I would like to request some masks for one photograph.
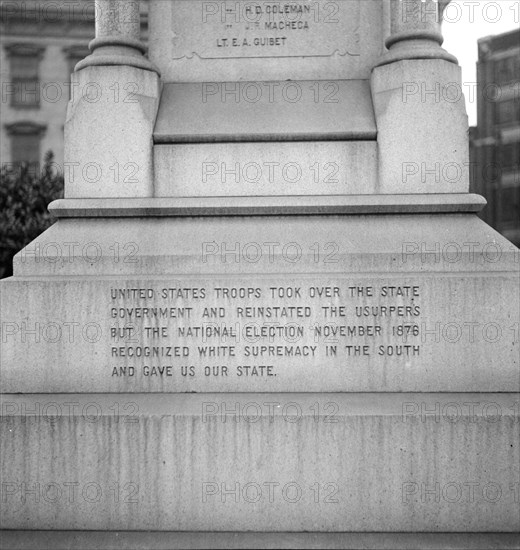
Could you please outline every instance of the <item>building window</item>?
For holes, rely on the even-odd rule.
[[[45,126],[31,122],[18,122],[5,126],[11,142],[11,161],[14,166],[19,166],[26,163],[28,166],[37,170],[39,169],[41,150],[41,140],[46,130]]]
[[[501,223],[506,226],[517,226],[520,219],[520,186],[513,186],[509,187],[503,187],[501,191]]]
[[[520,123],[520,100],[516,98],[497,103],[497,124],[505,124]]]
[[[11,106],[18,108],[37,108],[40,104],[40,92],[39,65],[43,54],[44,48],[38,47],[28,44],[11,44],[6,47],[10,64],[11,91],[10,89],[11,101]]]
[[[501,165],[502,169],[507,170],[511,170],[520,166],[520,142],[511,142],[513,143],[504,144],[500,146],[499,151],[499,157],[501,160]]]
[[[517,54],[511,56],[497,60],[495,66],[495,78],[496,82],[502,84],[510,82],[516,79],[520,71],[520,59]]]

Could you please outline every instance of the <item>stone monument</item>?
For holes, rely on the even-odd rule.
[[[457,60],[442,48],[441,18],[448,1],[392,0],[227,1],[179,0],[149,2],[149,53],[140,41],[139,1],[99,0],[91,54],[77,65],[66,124],[65,198],[49,205],[58,222],[16,256],[13,277],[1,282],[2,484],[2,525],[6,542],[21,536],[27,545],[129,547],[232,547],[273,544],[280,547],[516,547],[520,520],[519,351],[519,251],[475,216],[485,200],[469,193],[468,127]]]

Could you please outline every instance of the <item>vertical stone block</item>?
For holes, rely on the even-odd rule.
[[[152,135],[160,96],[160,78],[155,72],[123,65],[119,66],[89,66],[73,74],[72,81],[73,96],[68,109],[65,131],[65,198],[110,197],[151,197],[153,193]]]
[[[467,135],[468,125],[460,76],[460,67],[447,61],[439,59],[405,60],[376,67],[372,74],[372,94],[378,131],[379,171],[380,193],[466,193],[469,189],[469,155]]]

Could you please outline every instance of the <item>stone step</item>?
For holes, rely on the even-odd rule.
[[[516,533],[520,528],[519,475],[520,450],[518,396],[512,393],[372,394],[280,394],[259,393],[253,394],[190,394],[185,396],[105,394],[2,395],[2,448],[2,525],[4,529],[212,531],[415,533],[478,532]]]
[[[255,141],[349,140],[376,140],[376,127],[369,80],[325,80],[303,81],[285,80],[280,81],[192,82],[168,82],[164,84],[157,120],[153,136],[156,143]]]
[[[119,550],[123,548],[130,550],[146,550],[153,548],[157,550],[198,549],[250,549],[328,549],[357,550],[361,548],[370,550],[519,550],[518,534],[501,533],[317,533],[271,532],[267,533],[251,532],[224,532],[112,531],[30,531],[0,531],[0,536],[6,548],[14,550],[40,550],[44,547],[56,550],[68,550],[72,548],[80,548],[84,550]]]

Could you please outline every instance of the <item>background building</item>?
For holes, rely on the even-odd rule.
[[[94,35],[94,3],[82,1],[72,2],[25,2],[1,1],[0,6],[0,33],[1,37],[0,58],[1,109],[0,156],[2,163],[13,163],[24,161],[39,164],[47,150],[52,150],[58,163],[63,163],[63,131],[67,106],[70,95],[70,75],[75,64],[88,53],[87,45]]]
[[[63,163],[63,131],[68,101],[71,93],[70,75],[76,63],[88,54],[88,43],[94,36],[95,0],[55,0],[48,2],[33,0],[0,0],[0,163],[5,164],[24,161],[40,165],[46,152],[52,149],[57,163]],[[482,218],[516,244],[520,245],[520,30],[480,39],[478,43],[477,86],[477,127],[470,130],[470,151],[473,164],[471,183],[472,191],[484,195],[489,203],[482,213]],[[147,2],[142,2],[143,37],[146,41]],[[74,90],[75,93],[90,93],[84,90]]]
[[[52,150],[57,163],[62,164],[64,142],[63,133],[67,107],[71,92],[70,75],[76,63],[89,53],[88,44],[95,36],[95,0],[54,0],[50,2],[27,0],[0,0],[0,160],[2,164],[24,161],[39,165],[47,151]],[[142,1],[143,38],[145,38],[147,3]],[[93,93],[92,90],[74,90],[75,93]]]
[[[483,38],[478,41],[477,85],[477,127],[470,130],[470,148],[473,165],[472,174],[472,191],[481,194],[488,200],[488,204],[482,213],[482,218],[515,244],[520,246],[520,30]]]

